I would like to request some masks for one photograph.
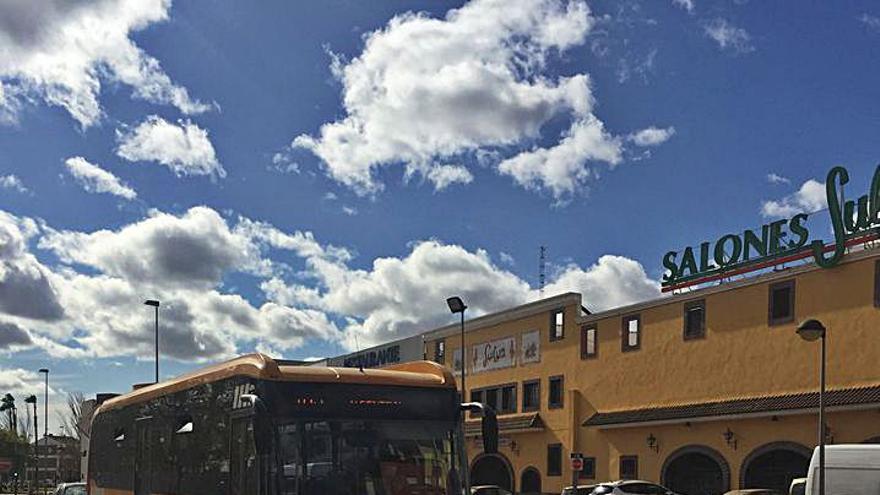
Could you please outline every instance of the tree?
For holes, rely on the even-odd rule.
[[[84,394],[81,392],[70,392],[67,396],[67,409],[65,413],[59,413],[59,420],[62,429],[79,440],[89,437],[90,429],[90,419],[88,412],[83,410],[83,406],[85,402]]]

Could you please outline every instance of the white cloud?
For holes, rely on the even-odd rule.
[[[545,72],[547,59],[583,43],[594,22],[584,1],[536,0],[509,2],[498,0],[475,0],[439,19],[411,13],[396,16],[384,27],[366,35],[363,51],[351,61],[334,54],[331,68],[341,84],[346,117],[322,125],[317,136],[299,135],[291,146],[310,150],[322,160],[329,176],[362,195],[373,195],[385,187],[375,176],[380,168],[403,163],[407,175],[424,174],[439,190],[453,182],[469,182],[473,177],[461,166],[450,169],[444,163],[472,154],[503,149],[509,154],[541,137],[543,126],[553,118],[571,117],[570,129],[556,144],[527,151],[514,159],[518,164],[502,170],[526,188],[549,188],[554,195],[573,191],[594,175],[588,171],[587,162],[593,160],[615,164],[620,161],[620,140],[608,133],[593,112],[594,102],[587,75],[555,76]],[[545,163],[554,170],[547,172],[541,170]]]
[[[69,158],[64,162],[69,172],[82,186],[87,191],[91,193],[106,193],[124,198],[131,201],[137,197],[137,193],[131,188],[121,182],[119,178],[95,164],[89,162],[82,157],[77,156]]]
[[[467,184],[473,181],[473,177],[469,170],[463,166],[457,165],[439,165],[431,168],[426,174],[426,178],[433,183],[436,191],[444,190],[451,185],[456,183]]]
[[[703,25],[705,34],[718,43],[720,49],[729,49],[737,53],[747,53],[755,50],[751,41],[751,37],[745,29],[731,25],[727,20],[721,18],[717,18]]]
[[[811,213],[828,207],[827,203],[826,188],[825,184],[812,179],[803,183],[798,191],[777,201],[766,201],[762,203],[761,213],[764,217],[771,218],[783,218],[790,217],[798,213]]]
[[[154,161],[166,166],[179,176],[206,175],[225,177],[226,172],[217,159],[214,147],[208,137],[208,132],[187,120],[181,120],[176,124],[169,122],[158,116],[152,115],[133,129],[117,130],[117,140],[119,144],[117,151],[118,156],[130,161]]]
[[[857,19],[867,27],[871,30],[876,32],[880,32],[880,17],[864,13]]]
[[[132,41],[131,34],[168,19],[171,0],[106,0],[98,2],[74,2],[63,0],[8,0],[0,3],[0,81],[5,89],[0,90],[0,117],[6,115],[5,121],[14,121],[23,103],[37,97],[50,105],[63,107],[81,126],[88,127],[99,121],[104,113],[98,100],[103,83],[121,83],[132,88],[134,97],[155,103],[173,105],[187,115],[207,111],[211,107],[191,98],[186,89],[174,83],[162,69],[158,60],[147,54]]]
[[[775,173],[769,173],[766,177],[767,181],[772,184],[788,184],[791,182],[789,178],[779,175]]]
[[[693,0],[673,0],[673,4],[685,10],[689,13],[693,13],[695,6]]]
[[[503,251],[499,253],[500,260],[505,264],[509,266],[515,266],[516,264],[515,260],[512,255],[511,255]]]
[[[15,325],[16,337],[0,343],[0,350],[37,347],[56,357],[80,358],[124,356],[150,357],[153,351],[152,312],[141,303],[147,298],[160,299],[161,354],[179,360],[217,359],[238,353],[242,347],[272,349],[284,354],[314,340],[354,346],[355,335],[362,345],[375,344],[447,324],[451,318],[442,301],[454,292],[465,298],[473,316],[503,309],[539,298],[539,293],[513,273],[493,263],[487,252],[431,240],[414,243],[404,256],[376,258],[365,269],[351,267],[354,255],[349,249],[319,243],[311,232],[285,232],[267,223],[240,217],[230,222],[208,207],[196,207],[178,216],[154,211],[149,217],[114,230],[90,232],[60,231],[42,223],[0,212],[0,325]],[[545,288],[546,297],[568,290],[583,291],[587,307],[597,310],[658,295],[656,282],[648,279],[639,263],[622,257],[606,256],[585,270],[573,265],[559,269]],[[224,278],[233,272],[255,276],[266,300],[256,304],[224,289]],[[60,260],[53,268],[42,264],[30,252],[29,245],[33,242]],[[295,272],[267,254],[272,253],[285,260],[296,257],[303,267]],[[10,282],[8,273],[30,272]]]
[[[24,194],[29,192],[20,179],[15,175],[9,174],[11,175],[0,176],[0,188],[14,190],[20,193]]]
[[[548,148],[537,148],[523,152],[500,163],[497,168],[502,174],[509,175],[519,184],[528,189],[538,190],[545,189],[549,190],[559,203],[565,202],[567,196],[578,192],[589,178],[594,177],[596,173],[584,165],[584,160],[599,160],[615,165],[622,161],[622,144],[620,139],[610,136],[605,130],[602,122],[595,118],[590,118],[574,123],[568,134],[555,146]]]
[[[666,128],[658,128],[653,126],[641,130],[635,133],[630,136],[631,141],[638,146],[655,146],[664,143],[675,134],[675,128],[670,126]]]
[[[358,211],[356,208],[344,205],[342,208],[343,213],[344,213],[349,216],[352,216],[357,215]]]

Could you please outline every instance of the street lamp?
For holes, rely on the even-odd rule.
[[[33,404],[34,414],[34,438],[35,442],[34,447],[34,485],[38,485],[39,473],[39,463],[38,440],[38,424],[37,401],[37,397],[34,395],[30,395],[25,399],[25,403]],[[33,491],[33,487],[30,487],[30,491]]]
[[[44,437],[48,436],[48,385],[49,369],[45,368],[37,370],[41,374],[45,374],[44,391]]]
[[[796,332],[803,339],[808,342],[812,342],[821,339],[820,376],[819,405],[819,477],[819,495],[825,495],[825,433],[824,404],[826,364],[826,329],[820,321],[815,319],[808,319],[799,325]]]
[[[461,317],[461,361],[462,383],[462,401],[467,401],[467,394],[465,385],[466,379],[466,358],[465,339],[464,314],[467,307],[464,303],[461,298],[457,296],[453,296],[446,300],[448,307],[453,314],[460,313]]]
[[[155,383],[158,383],[159,379],[159,328],[158,323],[160,302],[157,300],[147,300],[143,303],[149,306],[153,306],[155,310]]]

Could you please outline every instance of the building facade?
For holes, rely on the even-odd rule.
[[[521,493],[558,493],[572,482],[569,454],[577,451],[585,457],[585,468],[579,476],[581,484],[632,477],[660,482],[682,493],[721,493],[729,489],[759,487],[786,489],[791,478],[805,475],[811,452],[818,440],[817,414],[819,370],[819,342],[804,342],[794,330],[806,318],[818,318],[827,328],[826,440],[834,444],[880,441],[880,251],[864,250],[847,255],[832,269],[807,264],[594,314],[584,311],[579,294],[566,294],[466,322],[467,397],[490,404],[499,412],[500,450],[498,456],[483,456],[475,418],[466,427],[473,484],[499,484]],[[457,369],[461,349],[458,324],[423,333],[425,356]]]
[[[80,481],[80,458],[79,441],[75,438],[68,436],[49,434],[38,440],[36,452],[39,465],[39,486],[54,486],[61,482]],[[31,463],[27,468],[27,478],[32,481],[37,473],[35,468]]]

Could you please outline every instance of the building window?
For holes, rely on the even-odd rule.
[[[880,260],[875,263],[874,288],[874,307],[880,307]]]
[[[795,284],[794,279],[769,285],[769,326],[788,323],[793,321],[795,316],[794,308],[795,294]]]
[[[619,479],[638,479],[638,457],[633,455],[629,455],[625,456],[621,456],[619,460]]]
[[[550,330],[550,341],[562,340],[564,337],[564,309],[560,309],[551,313]]]
[[[705,300],[700,300],[696,301],[691,301],[684,304],[684,325],[683,334],[685,340],[697,339],[705,336],[705,317],[706,311],[705,304]]]
[[[579,473],[579,479],[595,479],[596,475],[595,473],[596,459],[595,457],[583,457],[583,469]]]
[[[581,327],[581,358],[584,359],[596,357],[597,353],[597,346],[598,342],[597,337],[597,327],[593,325]]]
[[[499,414],[517,413],[516,384],[508,384],[506,385],[474,390],[471,393],[471,401],[483,403],[493,408]]]
[[[548,408],[552,409],[557,408],[562,408],[564,404],[564,377],[560,375],[549,378]]]
[[[622,318],[622,351],[625,352],[640,349],[641,333],[640,317],[638,314]]]
[[[434,361],[440,364],[445,364],[445,340],[439,340],[434,342]]]
[[[560,476],[562,473],[562,444],[551,444],[547,446],[547,476]]]
[[[533,380],[531,381],[523,382],[522,389],[523,389],[522,394],[523,394],[522,401],[522,412],[538,410],[540,405],[540,380]]]

